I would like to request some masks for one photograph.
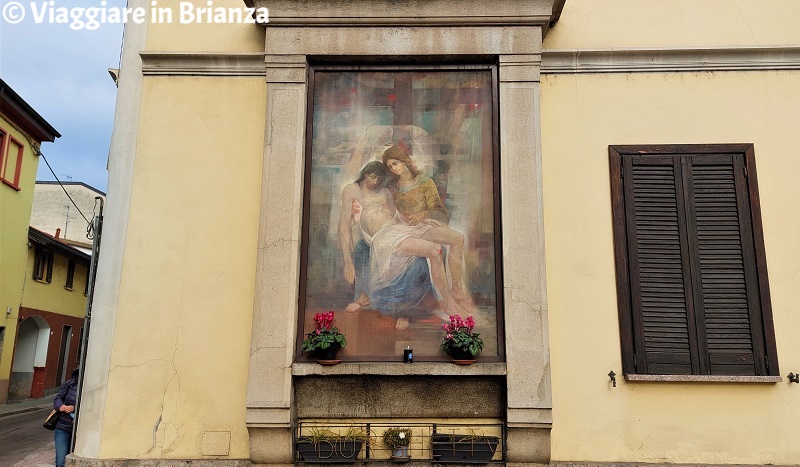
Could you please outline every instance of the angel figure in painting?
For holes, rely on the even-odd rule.
[[[466,312],[452,296],[444,260],[444,245],[451,247],[436,231],[443,228],[431,219],[423,219],[413,225],[404,222],[398,213],[390,191],[383,186],[387,171],[386,166],[377,160],[364,165],[356,181],[343,188],[338,232],[344,263],[344,276],[348,283],[356,285],[354,302],[347,306],[346,311],[355,311],[368,305],[386,315],[396,315],[410,303],[418,304],[431,289],[431,284],[439,296],[445,312],[450,315]],[[354,258],[365,257],[354,253],[353,238],[350,227],[357,223],[363,239],[368,248],[369,263],[365,269],[367,274],[357,274]],[[407,317],[398,317],[395,328],[399,330],[406,329],[410,325]]]

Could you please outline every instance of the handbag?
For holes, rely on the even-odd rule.
[[[43,424],[43,427],[49,430],[54,430],[58,421],[63,413],[57,410],[52,410],[48,416]]]

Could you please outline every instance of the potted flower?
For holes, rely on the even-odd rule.
[[[412,436],[412,430],[409,428],[399,428],[393,427],[386,430],[383,435],[383,444],[387,447],[392,450],[391,458],[396,461],[405,461],[411,458],[410,457],[408,449]]]
[[[472,316],[463,319],[458,315],[450,316],[450,323],[446,323],[442,325],[446,335],[441,345],[446,353],[452,358],[454,363],[461,364],[470,364],[475,362],[475,356],[483,349],[483,342],[478,333],[472,332],[475,326],[475,322]]]
[[[307,334],[305,339],[302,344],[302,350],[315,355],[320,364],[334,364],[339,362],[336,358],[336,352],[342,347],[346,346],[346,340],[344,335],[340,332],[338,328],[333,326],[334,320],[334,312],[330,311],[326,313],[316,313],[314,317],[315,326],[315,330]]]

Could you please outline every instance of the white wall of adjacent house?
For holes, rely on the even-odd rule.
[[[96,202],[95,197],[100,196],[105,200],[105,195],[101,192],[79,183],[63,182],[63,187],[56,182],[47,182],[37,181],[34,190],[34,194],[30,225],[50,235],[56,236],[56,231],[60,228],[60,238],[85,244],[91,245],[92,240],[87,238],[87,219],[91,221]],[[70,201],[70,196],[75,204]]]

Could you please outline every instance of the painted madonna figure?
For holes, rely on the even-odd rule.
[[[464,238],[463,234],[447,226],[451,217],[439,195],[438,190],[432,178],[418,169],[416,164],[404,148],[396,145],[386,150],[382,156],[382,161],[396,178],[389,185],[395,205],[405,221],[411,225],[427,222],[437,227],[423,238],[448,246],[447,264],[451,277],[451,295],[464,306],[470,308],[474,306],[463,278],[463,256]]]
[[[437,188],[432,178],[418,169],[416,164],[411,158],[406,150],[399,146],[395,145],[386,150],[382,156],[382,161],[397,178],[389,184],[395,204],[398,210],[411,225],[415,224],[426,218],[435,220],[445,225],[449,224],[450,215],[441,199]]]

